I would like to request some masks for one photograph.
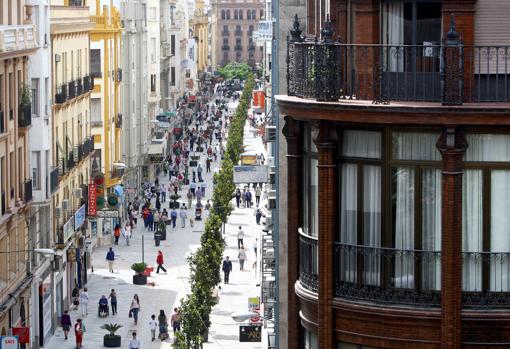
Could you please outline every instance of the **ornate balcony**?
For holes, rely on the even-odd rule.
[[[76,80],[76,88],[77,96],[79,96],[83,94],[85,92],[83,88],[83,81],[81,78]]]
[[[29,49],[37,49],[36,32],[35,25],[31,24],[29,25],[0,25],[0,52],[12,52],[21,51]]]
[[[76,82],[74,81],[70,81],[68,84],[68,93],[69,99],[71,99],[77,96]]]
[[[310,236],[306,234],[300,229],[299,232],[300,245],[299,272],[299,281],[304,288],[316,293],[318,292],[318,263],[319,259],[318,250],[318,238]]]
[[[345,44],[339,41],[334,41],[330,22],[325,23],[321,39],[302,37],[297,17],[287,45],[288,55],[287,77],[288,95],[320,101],[365,100],[387,104],[392,101],[427,102],[436,102],[445,105],[461,105],[465,103],[479,103],[510,102],[510,88],[507,82],[510,74],[506,68],[510,65],[510,46],[464,46],[453,24],[446,38],[441,44],[419,45],[379,45]]]
[[[66,102],[68,97],[67,90],[67,84],[64,84],[57,88],[57,89],[55,97],[55,101],[57,104],[61,104]]]

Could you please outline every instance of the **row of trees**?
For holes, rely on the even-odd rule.
[[[176,347],[180,349],[191,348],[196,349],[201,347],[201,343],[207,340],[210,324],[210,316],[212,309],[216,302],[213,291],[221,280],[220,270],[225,246],[225,241],[222,235],[222,224],[227,222],[229,216],[233,210],[232,201],[236,187],[233,181],[233,166],[238,163],[243,147],[243,133],[254,83],[251,73],[247,77],[239,104],[233,117],[229,128],[226,149],[219,172],[214,175],[213,205],[210,215],[205,223],[205,228],[201,238],[201,246],[188,259],[190,270],[190,292],[181,302],[182,332],[177,336]]]

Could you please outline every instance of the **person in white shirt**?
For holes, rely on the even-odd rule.
[[[82,316],[84,316],[88,315],[88,302],[89,298],[88,293],[88,289],[85,287],[82,292],[81,292],[79,297],[80,299],[80,303],[82,312]]]
[[[237,234],[238,245],[238,249],[240,249],[243,244],[244,235],[244,231],[242,230],[241,226],[239,226],[239,230]]]
[[[158,322],[155,319],[155,314],[151,315],[151,319],[149,322],[150,332],[151,330],[152,341],[154,341],[156,337],[156,330],[158,326]]]
[[[131,231],[131,227],[129,223],[127,223],[125,227],[123,232],[123,236],[124,236],[126,241],[126,245],[128,246],[130,245]]]
[[[130,340],[129,344],[128,349],[141,349],[141,345],[139,340],[136,337],[136,332],[133,332],[132,335],[133,338]]]

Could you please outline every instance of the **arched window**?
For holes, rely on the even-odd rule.
[[[264,9],[260,9],[260,18],[259,16],[260,19],[264,18]]]
[[[254,9],[252,9],[252,20],[256,20],[256,10]]]
[[[239,20],[243,20],[243,12],[244,12],[241,8],[239,11]]]
[[[236,10],[238,9],[234,10],[234,20],[238,20],[239,19],[238,16],[238,10]]]
[[[251,15],[251,11],[249,8],[247,11],[247,20],[251,20],[252,19]]]
[[[230,11],[228,8],[226,11],[226,19],[229,20],[230,20]]]
[[[221,10],[221,19],[224,20],[226,19],[225,14],[225,10]]]

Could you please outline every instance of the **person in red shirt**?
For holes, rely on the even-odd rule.
[[[82,324],[82,319],[77,319],[77,321],[74,327],[76,340],[76,348],[82,348],[83,332],[85,331],[85,327],[83,323]]]
[[[159,274],[159,270],[162,269],[166,274],[167,270],[166,270],[163,265],[164,261],[162,251],[160,250],[159,249],[156,260],[158,266],[157,267],[157,271],[155,272]]]
[[[121,229],[119,224],[117,224],[114,229],[115,245],[118,245],[118,241],[121,234]]]

